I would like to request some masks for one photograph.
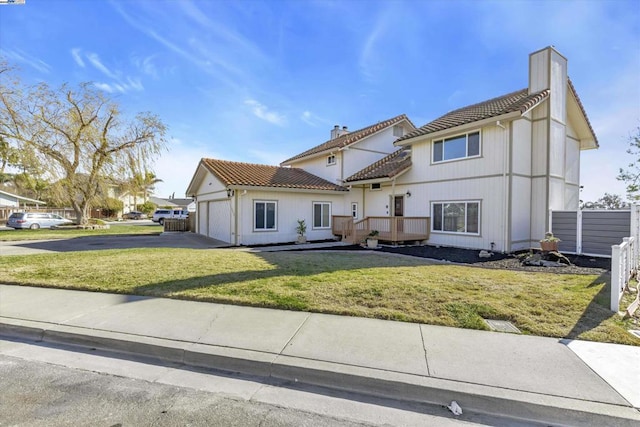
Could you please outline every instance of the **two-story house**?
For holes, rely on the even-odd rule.
[[[291,204],[292,183],[284,184],[275,179],[260,182],[233,180],[213,167],[223,161],[203,159],[187,192],[208,204],[212,196],[229,199],[230,206],[220,218],[229,218],[231,232],[224,240],[234,244],[275,243],[295,240],[295,218],[305,219],[312,225],[309,240],[327,238],[336,233],[356,241],[372,229],[380,230],[383,239],[395,241],[428,239],[431,244],[506,251],[536,247],[549,225],[549,210],[578,209],[579,198],[580,150],[598,148],[597,140],[580,100],[567,74],[567,60],[551,46],[529,55],[528,88],[452,111],[416,129],[404,115],[350,133],[344,128],[334,127],[330,140],[283,162],[282,167],[274,169],[273,176],[300,173],[298,185],[315,180],[321,188],[297,188]],[[205,230],[205,221],[216,221],[210,206],[198,204],[199,232],[219,238]],[[248,165],[235,163],[233,173],[252,176]],[[213,185],[216,192],[206,191]],[[270,210],[271,216],[260,217]]]

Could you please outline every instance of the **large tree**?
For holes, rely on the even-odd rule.
[[[632,134],[629,139],[629,148],[627,149],[627,153],[633,156],[634,160],[629,164],[627,169],[620,168],[617,179],[626,183],[627,187],[627,195],[630,200],[636,200],[640,199],[640,126],[635,130],[635,134]]]
[[[44,83],[34,86],[25,86],[14,76],[13,71],[6,66],[0,68],[0,136],[15,148],[26,161],[37,165],[50,181],[55,182],[60,197],[74,209],[78,223],[87,224],[91,207],[96,204],[109,184],[126,178],[127,162],[132,151],[150,162],[158,156],[165,147],[165,137],[166,127],[156,115],[149,113],[140,113],[132,119],[125,118],[116,103],[90,83],[80,84],[76,89],[66,84],[55,89]]]

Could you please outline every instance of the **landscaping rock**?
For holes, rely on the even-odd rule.
[[[492,253],[485,250],[481,250],[478,256],[481,258],[489,258],[493,256],[493,254]]]

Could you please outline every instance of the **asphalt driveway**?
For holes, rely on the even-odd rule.
[[[204,249],[224,247],[230,246],[223,242],[192,233],[163,233],[159,235],[113,235],[80,237],[68,239],[32,241],[0,241],[0,256],[15,255],[25,255],[43,253],[115,249],[146,248],[183,248]]]

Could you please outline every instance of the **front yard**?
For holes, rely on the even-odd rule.
[[[0,283],[43,286],[176,298],[387,319],[479,329],[487,329],[481,318],[509,320],[526,334],[640,345],[640,340],[626,332],[629,326],[608,310],[608,276],[558,274],[495,270],[444,264],[434,265],[423,259],[369,252],[271,252],[257,253],[226,249],[142,249],[112,250],[0,257]]]

